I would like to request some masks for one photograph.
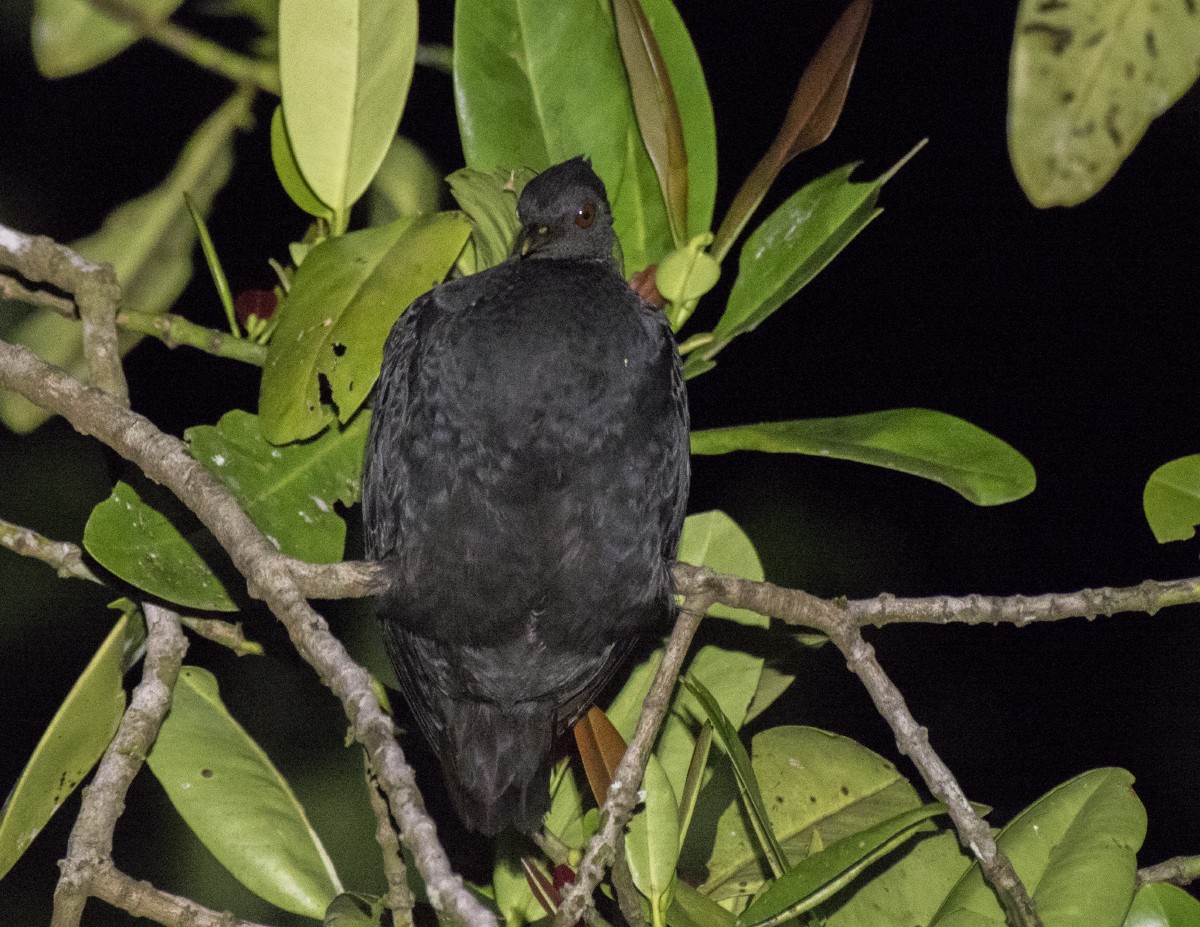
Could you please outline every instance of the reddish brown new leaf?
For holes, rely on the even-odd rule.
[[[659,180],[674,242],[678,247],[686,240],[688,207],[687,158],[681,118],[671,81],[659,46],[639,0],[613,0],[619,45],[629,79],[638,126]]]
[[[831,134],[840,116],[872,10],[872,0],[852,0],[828,34],[801,77],[780,130],[766,153],[743,184],[718,230],[713,247],[713,255],[722,260],[784,166],[795,156],[824,142]]]
[[[617,767],[625,753],[626,745],[620,734],[601,710],[594,705],[582,719],[575,725],[574,734],[589,785],[598,805],[604,804]]]
[[[549,916],[553,917],[562,901],[560,892],[553,883],[535,864],[531,858],[523,856],[521,860],[522,868],[528,884],[534,897]]]

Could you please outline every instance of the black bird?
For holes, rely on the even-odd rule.
[[[385,347],[362,479],[367,556],[384,563],[391,586],[379,603],[385,641],[403,693],[440,761],[457,813],[471,830],[494,835],[509,824],[526,833],[539,829],[548,800],[551,745],[586,710],[645,630],[669,617],[673,604],[669,562],[675,555],[689,483],[688,411],[677,349],[664,313],[642,302],[621,276],[606,188],[585,159],[577,156],[531,179],[517,202],[522,229],[512,258],[494,268],[443,284],[415,300],[394,326]]]

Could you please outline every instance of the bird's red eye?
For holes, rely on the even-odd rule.
[[[594,204],[590,203],[586,203],[576,211],[575,222],[580,228],[585,229],[589,228],[594,222],[596,214],[596,208]]]

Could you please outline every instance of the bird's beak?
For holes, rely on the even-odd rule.
[[[516,252],[522,258],[541,246],[549,235],[549,226],[528,226],[523,229],[517,241]]]

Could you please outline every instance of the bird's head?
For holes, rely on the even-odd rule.
[[[611,212],[604,185],[584,157],[576,157],[551,167],[534,177],[525,187],[518,201],[518,215],[522,226],[514,251],[516,258],[567,258],[615,262],[613,252],[616,242]]]

